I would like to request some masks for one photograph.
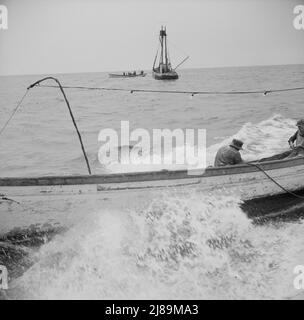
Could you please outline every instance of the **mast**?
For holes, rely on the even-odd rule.
[[[166,37],[166,30],[163,26],[161,27],[160,36],[161,49],[160,62],[160,72],[163,73],[162,70],[163,72],[164,56],[164,47],[165,49],[165,61],[167,66],[167,54]]]
[[[165,32],[164,38],[165,46],[165,58],[166,70],[168,70],[168,56],[167,45],[167,41],[166,26],[164,30]]]
[[[156,69],[155,66],[156,62],[158,59],[158,55],[159,49],[158,49],[153,65],[153,77],[158,80],[174,80],[179,78],[178,74],[173,69],[171,65],[169,54],[167,39],[166,27],[165,26],[161,26],[161,28],[159,36],[160,46],[159,65]],[[176,67],[178,67],[187,59],[185,59]]]

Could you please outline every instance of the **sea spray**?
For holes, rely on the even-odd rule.
[[[232,138],[238,138],[245,142],[242,154],[245,160],[250,161],[280,153],[289,149],[288,140],[289,138],[296,129],[294,120],[284,118],[281,114],[276,114],[271,117],[256,124],[249,122],[244,124],[240,130],[231,137],[226,137],[221,143],[210,146],[208,150],[208,163],[211,164],[217,150],[221,146],[229,144]]]
[[[232,139],[235,138],[241,139],[244,143],[244,151],[241,152],[245,161],[250,161],[280,153],[289,149],[288,141],[289,137],[293,134],[296,129],[294,119],[285,118],[279,114],[274,114],[273,116],[266,120],[256,123],[248,122],[243,125],[240,130],[233,135],[228,137],[222,137],[220,143],[213,144],[207,148],[207,166],[213,165],[215,156],[218,149],[222,146],[230,144]],[[111,172],[132,172],[156,170],[160,170],[165,169],[169,170],[186,169],[190,166],[186,163],[182,166],[177,164],[173,164],[169,166],[164,164],[158,166],[152,165],[132,165],[132,161],[128,165],[120,163],[108,163],[106,169]],[[176,156],[176,160],[182,161],[184,154],[184,146],[175,146],[172,151]],[[197,153],[202,146],[185,145],[186,151],[189,153]],[[163,158],[171,158],[172,154],[165,154]],[[150,154],[146,154],[146,157],[150,157]],[[161,155],[155,155],[161,157]]]
[[[295,249],[303,247],[303,240],[294,237],[290,239],[285,237],[285,228],[289,229],[298,228],[297,224],[271,224],[260,226],[253,225],[238,207],[238,199],[226,196],[222,197],[204,196],[200,199],[197,195],[184,198],[169,199],[160,205],[157,201],[142,216],[146,221],[141,235],[145,235],[138,256],[140,265],[144,267],[172,290],[169,297],[189,299],[194,298],[200,299],[281,298],[285,296],[295,294],[292,285],[292,274],[293,266],[304,258],[304,249]],[[294,250],[292,255],[288,254],[290,250]]]
[[[11,293],[12,297],[55,298],[98,298],[103,299],[154,298],[195,298],[199,299],[220,298],[280,298],[294,295],[293,280],[293,269],[295,265],[303,264],[303,224],[299,222],[279,224],[253,225],[239,207],[240,199],[228,194],[208,195],[201,193],[187,193],[177,196],[164,193],[162,197],[156,199],[142,211],[135,210],[107,211],[99,207],[85,210],[87,206],[83,204],[82,220],[64,234],[60,234],[48,244],[43,245],[31,261],[37,261],[24,275],[14,280]],[[253,159],[270,155],[285,150],[284,142],[294,129],[294,121],[275,114],[274,116],[257,124],[247,123],[234,135],[245,141],[244,159]],[[231,136],[224,139],[221,143],[208,148],[210,165],[218,146],[231,142]],[[114,169],[121,171],[119,166]]]
[[[254,225],[239,208],[239,199],[232,196],[213,196],[196,193],[177,197],[164,194],[143,210],[137,211],[105,211],[97,208],[95,214],[88,215],[88,219],[83,221],[66,232],[55,237],[50,243],[43,245],[35,257],[36,263],[22,276],[13,282],[12,297],[26,298],[67,299],[204,299],[279,298],[294,294],[293,281],[293,267],[304,259],[302,233],[303,224],[281,224]]]
[[[231,277],[235,280],[238,276],[231,267],[231,258],[228,251],[240,244],[243,248],[241,239],[243,234],[251,228],[251,223],[237,207],[238,200],[231,197],[224,198],[211,196],[202,196],[202,201],[196,196],[191,196],[184,198],[174,198],[168,199],[163,203],[153,203],[145,215],[146,222],[142,234],[144,235],[143,246],[138,256],[141,265],[148,266],[152,274],[156,274],[159,279],[168,285],[174,285],[174,296],[187,298],[196,297],[206,298],[211,297],[210,283],[216,284],[211,279],[220,280],[221,276]]]

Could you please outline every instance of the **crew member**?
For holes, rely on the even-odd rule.
[[[215,160],[214,166],[216,167],[230,165],[234,165],[239,164],[244,162],[241,157],[240,150],[243,150],[242,145],[243,147],[243,143],[242,141],[234,138],[229,146],[224,146],[219,149],[216,155]]]
[[[299,156],[304,156],[304,119],[300,119],[296,124],[298,128],[297,132],[292,136],[291,136],[289,140],[288,140],[290,147],[292,150],[288,158]]]

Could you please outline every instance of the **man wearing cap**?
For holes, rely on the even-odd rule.
[[[304,119],[302,119],[297,122],[298,131],[288,140],[291,149],[293,149],[288,158],[298,156],[304,156]]]
[[[230,165],[234,165],[239,164],[244,162],[241,157],[240,150],[242,150],[243,142],[237,139],[233,139],[230,145],[228,146],[224,146],[219,149],[216,155],[215,160],[214,166],[216,167]]]

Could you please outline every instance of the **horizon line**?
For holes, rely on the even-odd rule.
[[[66,75],[85,74],[104,73],[117,72],[121,72],[126,70],[120,69],[118,70],[114,70],[92,71],[85,71],[65,72],[61,72],[43,73],[39,73],[9,74],[0,74],[0,77],[11,77],[34,76],[55,75]],[[241,68],[260,67],[264,67],[285,66],[289,66],[304,65],[304,61],[303,63],[295,63],[273,64],[269,64],[237,65],[218,66],[198,67],[182,68],[179,70],[184,70],[205,69],[215,69],[236,68]],[[143,69],[135,69],[136,70],[142,70],[146,72],[153,71],[149,69],[145,69],[141,68]],[[134,69],[129,69],[133,71]]]

